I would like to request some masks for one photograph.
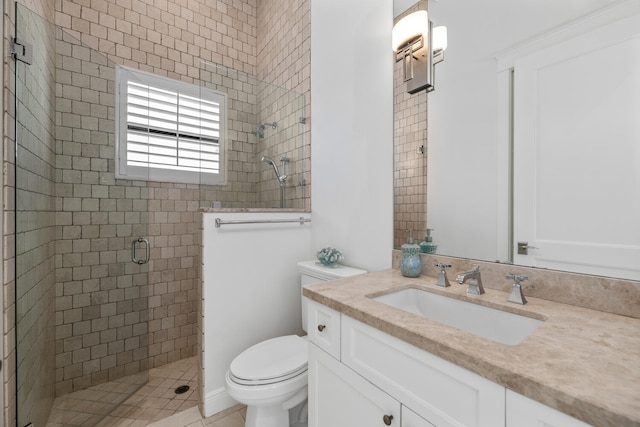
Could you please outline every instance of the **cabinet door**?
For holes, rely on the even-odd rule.
[[[590,425],[538,402],[521,395],[510,390],[507,390],[506,399],[506,427],[537,427],[541,426],[550,427],[590,427]]]
[[[402,406],[401,411],[402,409],[402,427],[434,427],[434,425],[430,423],[405,406]]]
[[[309,344],[309,427],[353,427],[362,426],[371,427],[400,426],[400,404],[395,400],[314,345]]]
[[[342,320],[341,362],[410,408],[422,417],[438,427],[490,427],[505,426],[505,388],[489,380],[374,328],[343,315]]]

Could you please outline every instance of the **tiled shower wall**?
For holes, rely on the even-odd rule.
[[[407,230],[411,230],[415,241],[420,243],[424,238],[427,225],[426,194],[427,184],[427,95],[425,90],[412,95],[406,92],[406,84],[403,80],[402,62],[396,62],[394,68],[394,247],[399,247],[407,241]],[[397,18],[396,21],[417,10],[427,8],[427,0],[421,0]]]
[[[305,209],[305,189],[303,163],[305,149],[300,144],[306,128],[305,105],[305,97],[296,92],[282,89],[269,84],[257,83],[257,96],[256,115],[259,123],[276,123],[277,128],[273,129],[267,124],[264,134],[264,138],[257,138],[255,143],[256,159],[255,163],[258,201],[257,207],[272,208],[280,206],[281,193],[280,188],[280,182],[274,171],[273,167],[260,161],[260,156],[268,156],[276,163],[280,177],[286,173],[284,196],[286,208]],[[283,159],[288,160],[283,164]]]
[[[291,2],[279,0],[258,1],[257,12],[257,75],[259,80],[266,81],[304,95],[293,99],[291,92],[288,99],[275,101],[281,105],[286,101],[291,105],[295,102],[296,107],[301,103],[299,110],[273,108],[274,100],[267,98],[266,107],[260,109],[261,115],[258,119],[262,122],[277,121],[281,132],[271,140],[258,141],[257,156],[270,156],[279,163],[280,156],[285,152],[291,159],[288,172],[290,176],[287,183],[286,196],[291,206],[303,209],[310,209],[310,106],[311,99],[310,92],[310,0]],[[274,178],[273,171],[261,166],[258,192],[265,207],[276,206],[275,201],[279,200],[279,191],[278,182]],[[275,118],[268,113],[273,109],[279,114]],[[302,132],[303,145],[301,148],[299,132]],[[300,124],[300,118],[305,118],[305,124]]]
[[[148,266],[131,263],[130,241],[148,235],[149,219],[148,206],[153,189],[144,182],[116,180],[113,171],[114,160],[115,66],[107,58],[82,45],[70,35],[58,29],[55,52],[57,57],[55,73],[57,84],[56,123],[57,208],[56,213],[57,237],[56,282],[56,394],[60,395],[147,369],[149,364],[148,343],[149,295]]]
[[[227,114],[227,140],[230,145],[230,149],[226,151],[227,177],[227,184],[223,187],[212,185],[200,185],[200,193],[201,207],[211,207],[216,201],[226,208],[241,208],[257,206],[255,166],[257,162],[254,147],[255,112],[256,96],[256,88],[255,79],[243,72],[219,66],[215,64],[207,63],[201,67],[199,84],[209,89],[225,93],[228,107]]]
[[[194,0],[187,2],[176,0],[121,0],[110,2],[83,2],[76,0],[57,0],[56,23],[87,46],[106,56],[114,63],[195,84],[201,84],[202,62],[215,63],[252,75],[256,69],[255,0],[209,2],[204,0]],[[230,150],[228,154],[228,181],[226,186],[209,186],[194,198],[186,197],[195,201],[201,199],[205,207],[214,201],[221,202],[224,207],[253,207],[256,199],[255,184],[243,178],[248,166],[243,161],[253,151],[253,147],[247,147],[253,128],[232,120],[230,124]],[[245,123],[253,117],[243,117]],[[239,110],[232,103],[231,110]]]

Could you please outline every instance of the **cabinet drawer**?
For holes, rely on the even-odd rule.
[[[505,388],[469,371],[378,330],[348,317],[342,316],[342,345],[341,358],[342,362],[394,397],[429,422],[439,427],[493,427],[505,424]]]
[[[307,333],[310,341],[340,361],[340,350],[341,316],[339,312],[308,299],[308,308]]]

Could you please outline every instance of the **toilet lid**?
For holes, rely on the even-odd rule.
[[[306,371],[308,358],[308,345],[306,340],[295,335],[290,335],[271,339],[257,344],[244,351],[233,360],[230,366],[230,370],[235,382],[250,384],[263,384],[287,379]]]

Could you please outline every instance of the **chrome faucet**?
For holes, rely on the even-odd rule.
[[[506,276],[507,279],[512,279],[514,282],[512,286],[512,290],[510,295],[508,299],[508,303],[509,302],[515,303],[523,305],[527,303],[527,301],[522,291],[522,282],[528,279],[528,276],[511,274]]]
[[[473,270],[471,271],[458,274],[456,281],[461,284],[463,284],[469,280],[469,286],[466,292],[469,294],[480,295],[485,293],[481,280],[480,269],[479,265],[475,264],[473,266]]]

